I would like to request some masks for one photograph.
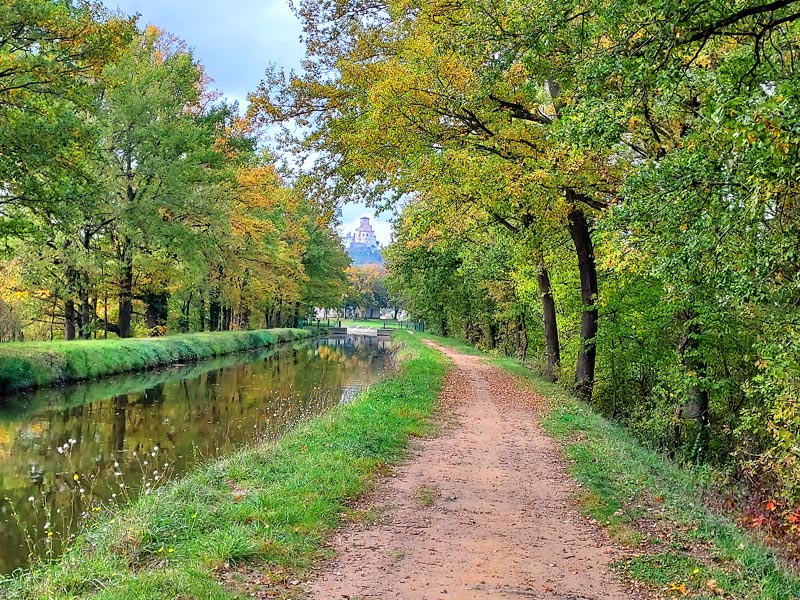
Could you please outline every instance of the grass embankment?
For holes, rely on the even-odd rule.
[[[543,420],[544,427],[563,447],[571,465],[571,475],[581,483],[582,491],[577,499],[580,510],[603,526],[616,541],[635,550],[636,557],[621,561],[617,566],[627,577],[657,589],[665,597],[689,597],[703,599],[735,598],[750,600],[786,600],[800,597],[800,579],[780,562],[775,553],[757,541],[729,517],[713,513],[704,505],[703,494],[712,483],[711,471],[681,467],[637,442],[626,430],[604,418],[561,388],[537,377],[515,360],[493,357],[492,362],[507,371],[520,376],[538,393],[548,399],[550,408]],[[475,355],[476,350],[440,337],[426,336]]]
[[[263,348],[311,335],[313,332],[296,329],[272,329],[268,330],[200,333],[151,338],[41,342],[8,343],[0,345],[0,394],[49,385],[92,379],[109,375],[150,369],[175,363],[194,361],[257,348]]]
[[[10,599],[67,599],[122,600],[168,598],[226,600],[239,597],[237,593],[256,595],[258,588],[274,586],[291,596],[291,581],[305,571],[320,554],[323,537],[344,518],[356,516],[347,509],[347,502],[363,493],[380,469],[401,459],[409,437],[431,431],[431,416],[446,368],[445,359],[406,334],[401,334],[400,372],[360,394],[356,400],[309,421],[277,443],[244,449],[226,458],[210,464],[117,512],[101,517],[62,558],[53,563],[36,565],[31,572],[0,581],[0,597]]]
[[[271,356],[283,349],[305,348],[307,336],[295,342],[258,348],[184,364],[175,362],[169,367],[106,376],[89,384],[83,383],[64,386],[52,386],[39,388],[24,395],[24,402],[12,402],[0,411],[0,423],[16,419],[30,419],[41,407],[49,408],[56,406],[64,408],[83,405],[107,399],[119,395],[122,390],[127,394],[137,394],[177,379],[191,379],[211,371],[239,365],[245,362],[259,361]]]

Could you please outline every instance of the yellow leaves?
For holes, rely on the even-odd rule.
[[[669,585],[668,592],[676,592],[683,596],[688,596],[690,592],[686,584],[687,583],[682,583],[678,584],[674,583]]]
[[[688,596],[693,592],[685,582],[681,582],[679,583],[673,583],[669,584],[667,591],[673,595]],[[723,589],[719,587],[715,579],[711,579],[705,582],[705,586],[706,591],[714,595],[724,596],[726,593]],[[699,574],[699,569],[694,569],[692,573],[695,576]]]
[[[712,62],[710,57],[707,55],[700,55],[695,59],[694,64],[702,68],[706,68],[710,66]]]

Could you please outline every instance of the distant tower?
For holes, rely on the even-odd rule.
[[[351,234],[347,235],[344,239],[345,245],[352,260],[354,265],[358,266],[366,264],[374,264],[383,265],[384,261],[381,253],[380,246],[370,222],[370,217],[360,217],[360,226]]]
[[[367,245],[373,247],[377,245],[377,241],[372,226],[371,226],[369,217],[361,217],[360,222],[360,226],[355,230],[353,238],[353,243]]]

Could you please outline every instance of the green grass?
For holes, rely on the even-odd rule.
[[[511,373],[521,376],[526,384],[549,400],[549,409],[543,419],[543,426],[562,446],[569,461],[571,474],[582,486],[576,501],[583,513],[596,520],[620,544],[636,548],[637,557],[621,561],[616,567],[628,577],[646,583],[670,597],[683,597],[684,590],[693,598],[719,598],[721,589],[730,597],[751,600],[784,600],[800,597],[800,580],[768,549],[727,517],[712,512],[703,503],[703,491],[708,489],[709,473],[679,466],[657,453],[643,447],[624,429],[601,416],[557,385],[544,381],[515,360],[492,357],[491,362]],[[459,343],[425,334],[438,342],[463,348]]]
[[[303,574],[322,553],[323,538],[349,514],[348,502],[367,491],[377,472],[402,458],[408,438],[432,432],[431,416],[446,368],[443,357],[407,334],[401,334],[400,369],[396,375],[371,387],[352,402],[308,422],[276,443],[247,448],[206,466],[115,513],[104,515],[58,561],[36,564],[31,571],[0,580],[0,597],[7,599],[148,599],[230,599],[258,593],[260,588],[276,587],[280,593],[291,593],[292,586],[285,583]],[[256,579],[238,572],[238,568],[258,568]]]
[[[200,333],[151,338],[42,342],[0,343],[0,394],[49,385],[92,379],[109,375],[145,370],[180,362],[190,362],[251,349],[268,347],[308,335],[312,332],[294,329],[273,329],[269,330]]]

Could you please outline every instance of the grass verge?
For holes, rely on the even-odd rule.
[[[628,578],[642,583],[666,597],[707,599],[732,598],[751,600],[784,600],[800,597],[800,578],[779,561],[775,553],[752,537],[731,519],[711,511],[703,504],[703,490],[708,489],[710,473],[681,467],[641,445],[623,428],[609,421],[556,385],[537,377],[517,360],[493,357],[490,361],[509,372],[519,376],[538,393],[548,399],[550,408],[543,419],[543,426],[562,446],[569,461],[571,474],[581,485],[581,492],[576,500],[582,512],[602,525],[617,542],[632,549],[632,557],[615,565]],[[463,345],[425,334],[435,341],[462,349]]]
[[[306,423],[275,444],[248,448],[208,465],[117,512],[102,516],[60,560],[36,565],[32,570],[0,580],[0,597],[12,600],[84,598],[94,600],[179,599],[225,600],[277,593],[290,596],[293,584],[320,554],[325,535],[348,515],[347,503],[367,490],[379,470],[401,459],[409,437],[431,432],[431,417],[446,368],[445,358],[406,334],[399,334],[401,368],[396,375],[373,386],[352,401]]]
[[[190,362],[246,350],[273,346],[281,342],[293,340],[312,335],[308,330],[280,329],[186,334],[156,338],[38,342],[7,343],[0,345],[0,395],[22,390],[50,385],[92,379],[109,375],[145,370],[180,362]]]

